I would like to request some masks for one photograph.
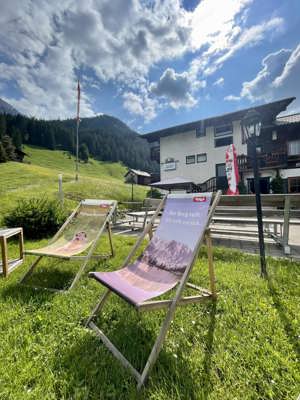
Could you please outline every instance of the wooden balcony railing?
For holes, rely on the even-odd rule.
[[[259,164],[259,168],[263,169],[264,168],[273,168],[286,167],[288,162],[288,156],[286,152],[274,152],[272,153],[267,153],[257,154],[258,164]],[[245,155],[239,155],[237,158],[239,171],[246,171],[252,169],[252,165],[251,158]]]

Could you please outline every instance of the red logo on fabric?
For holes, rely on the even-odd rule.
[[[100,208],[107,208],[110,206],[107,204],[100,204]]]
[[[193,197],[193,202],[206,202],[206,197],[204,196],[197,196]]]

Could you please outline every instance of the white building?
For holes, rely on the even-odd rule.
[[[222,187],[226,184],[225,171],[225,151],[232,142],[236,147],[240,165],[240,174],[249,191],[251,191],[251,181],[253,176],[247,156],[247,148],[241,127],[241,120],[249,109],[245,109],[230,113],[193,122],[149,133],[143,136],[150,142],[152,158],[160,162],[160,179],[164,180],[176,177],[180,177],[192,180],[196,184],[204,184],[204,189],[210,189],[209,184]],[[283,118],[276,119],[279,113],[286,110],[288,106],[295,98],[288,98],[259,106],[254,108],[262,115],[263,128],[259,142],[258,150],[261,160],[261,178],[262,192],[270,192],[270,180],[279,172],[285,180],[291,177],[300,177],[300,168],[291,154],[291,145],[287,142],[293,142],[294,152],[298,152],[300,162],[300,115],[298,123],[299,129],[295,132],[296,125]],[[297,146],[296,142],[299,142],[299,153]],[[292,130],[286,126],[292,126]],[[288,130],[289,135],[285,134]]]

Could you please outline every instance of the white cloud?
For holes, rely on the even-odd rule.
[[[5,99],[23,113],[48,118],[69,117],[75,114],[76,104],[76,79],[79,70],[82,75],[83,87],[99,88],[103,82],[111,81],[117,85],[123,98],[124,107],[132,113],[143,116],[148,121],[156,115],[160,102],[153,95],[160,96],[163,104],[176,108],[196,105],[195,93],[204,83],[203,74],[211,74],[243,47],[257,43],[265,38],[266,34],[279,29],[283,22],[277,17],[254,27],[245,29],[247,10],[253,0],[222,0],[222,7],[219,0],[202,0],[192,13],[182,7],[182,0],[86,0],[82,2],[75,0],[22,0],[9,0],[1,4],[0,22],[1,26],[0,37],[0,89],[5,84],[16,85],[19,91],[19,96]],[[187,72],[179,73],[170,68],[163,73],[160,80],[151,86],[147,82],[149,70],[160,63],[177,59],[188,51],[194,58]],[[88,116],[101,111],[83,89],[82,116]],[[173,70],[172,77],[169,72],[169,85],[165,86],[167,77],[166,71]]]
[[[190,29],[186,12],[181,6],[179,0],[154,1],[152,5],[136,0],[101,0],[87,0],[81,3],[75,0],[55,1],[40,0],[35,2],[24,0],[21,6],[18,0],[9,0],[1,9],[0,53],[3,57],[1,67],[0,83],[6,82],[17,83],[21,98],[7,98],[7,100],[22,112],[41,117],[69,117],[75,114],[75,93],[77,70],[91,69],[100,82],[114,81],[133,86],[137,80],[142,81],[151,66],[164,59],[169,59],[180,56],[187,50]],[[99,110],[83,96],[82,107],[82,115],[91,115]]]
[[[177,109],[181,107],[190,108],[196,105],[197,101],[193,95],[198,89],[205,86],[207,84],[203,81],[198,81],[193,79],[193,77],[186,72],[181,73],[177,73],[171,68],[167,68],[160,77],[159,81],[150,85],[150,92],[155,95],[167,99],[169,103],[172,108]]]
[[[232,95],[228,95],[224,97],[224,100],[229,101],[238,101],[242,98],[239,96]]]
[[[122,95],[123,99],[123,105],[125,109],[129,111],[132,115],[143,117],[146,123],[148,122],[156,117],[156,111],[157,105],[156,101],[150,98],[147,93],[139,94],[131,92],[126,92]]]
[[[300,82],[299,78],[300,74],[300,43],[294,50],[286,49],[282,49],[266,56],[262,61],[262,68],[254,79],[248,82],[244,82],[241,92],[241,96],[249,99],[253,101],[261,100],[265,101],[269,101],[280,98],[293,96],[297,96],[300,91]],[[294,108],[300,110],[300,99],[297,99],[293,104]]]
[[[243,48],[247,46],[253,46],[262,41],[265,37],[266,33],[270,32],[270,31],[274,34],[277,30],[281,30],[283,25],[283,19],[276,17],[268,21],[265,21],[258,25],[253,26],[248,29],[246,29],[231,43],[229,43],[230,45],[223,55],[216,60],[215,64],[218,65],[223,64],[227,60],[233,56],[236,52]]]
[[[221,77],[220,78],[216,80],[213,84],[215,86],[223,87],[224,85],[224,79],[225,78]]]

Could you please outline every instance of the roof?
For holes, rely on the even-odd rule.
[[[236,111],[229,113],[224,114],[217,116],[211,117],[180,125],[175,126],[160,130],[154,131],[143,135],[140,137],[147,139],[148,142],[152,142],[156,141],[161,137],[169,136],[180,133],[184,133],[205,126],[213,125],[218,124],[218,125],[225,124],[234,120],[238,120],[242,119],[247,112],[254,109],[259,112],[260,112],[263,118],[263,122],[267,122],[274,121],[277,115],[283,111],[288,107],[291,102],[295,100],[295,97],[291,97],[269,103]]]
[[[173,177],[175,178],[165,179],[167,180],[152,183],[150,186],[157,187],[163,189],[176,189],[174,188],[181,189],[187,189],[192,185],[195,183],[193,182],[189,179],[178,177]]]
[[[29,155],[21,150],[17,148],[15,149],[15,153],[19,154],[17,155],[28,156],[29,158]]]
[[[276,118],[276,124],[279,125],[284,125],[289,124],[300,123],[300,113],[296,113],[294,114],[288,115]]]
[[[125,175],[126,176],[129,174],[127,173],[133,172],[135,175],[147,177],[151,177],[151,175],[147,172],[139,170],[133,169],[130,168]]]

